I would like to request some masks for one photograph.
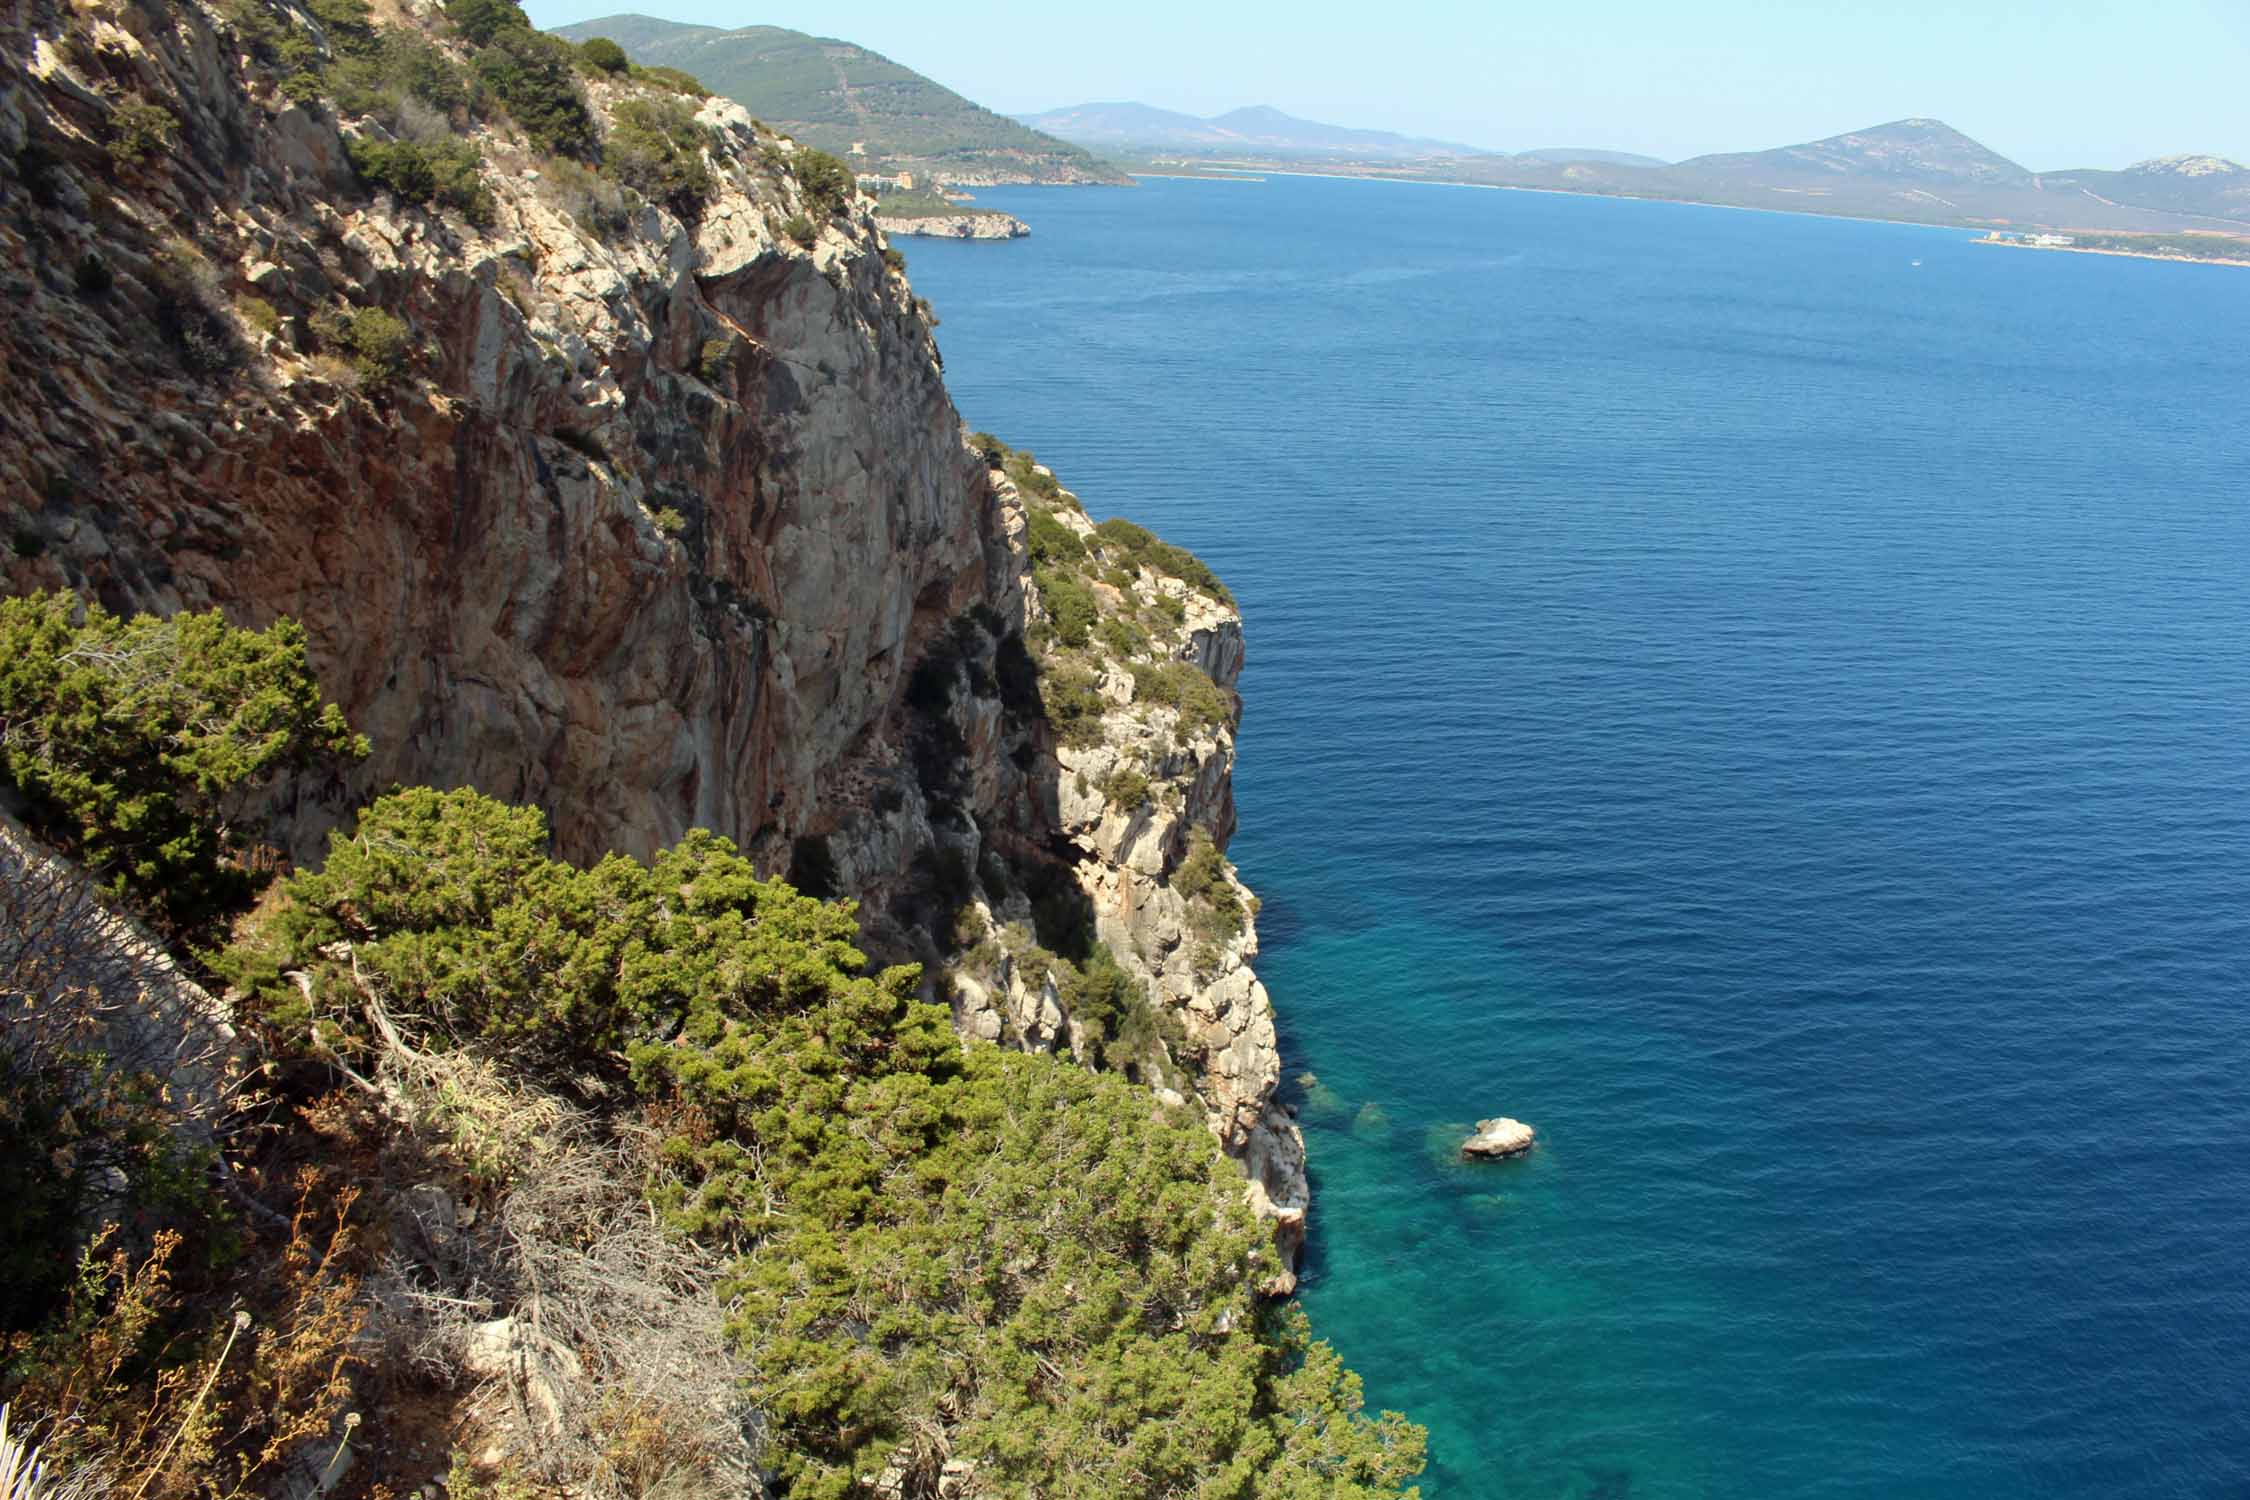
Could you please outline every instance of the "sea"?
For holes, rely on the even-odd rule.
[[[1232,857],[1264,901],[1259,932],[1316,1193],[1302,1301],[1381,1407],[1428,1425],[1430,1500],[1572,1497],[2250,1497],[2250,270],[1979,246],[1962,231],[1586,197],[1275,176],[979,194],[1033,227],[1018,243],[903,241],[965,419],[1050,462],[1096,516],[1128,515],[1208,559],[1242,601],[1248,646]],[[1454,1148],[1475,1119],[1506,1114],[1535,1125],[1539,1148],[1516,1163],[1462,1165]]]

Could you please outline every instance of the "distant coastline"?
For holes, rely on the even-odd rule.
[[[2110,245],[2041,243],[1994,233],[1970,241],[1978,245],[2171,262],[2185,264],[2250,268],[2250,243],[2245,243],[2246,254],[2241,257],[2206,256],[2151,249],[2127,249]]]
[[[1471,181],[1409,176],[1393,172],[1319,171],[1264,165],[1238,168],[1217,167],[1207,172],[1158,172],[1129,167],[1132,177],[1192,181],[1263,182],[1272,177],[1374,182],[1651,203],[1919,228],[1958,234],[1973,232],[1978,226],[1764,205],[1720,203],[1706,200],[1619,191]],[[2067,245],[2041,244],[2007,236],[2014,232],[1990,229],[1969,243],[2067,251],[2116,257],[2250,268],[2250,238],[2242,239],[2244,257],[2218,257],[2090,244]],[[2213,231],[2211,238],[2237,238]]]
[[[1129,168],[1132,177],[1215,182],[1263,182],[1273,177],[1392,183],[1403,185],[1535,194],[1604,201],[1665,204],[1758,214],[1770,214],[1848,222],[1881,224],[1959,234],[1973,230],[1975,226],[1759,205],[1720,203],[1697,199],[1628,192],[1517,184],[1479,182],[1372,172],[1316,171],[1274,167],[1217,170],[1207,174],[1151,172]]]

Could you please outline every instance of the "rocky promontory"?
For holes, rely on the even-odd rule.
[[[902,217],[878,216],[877,225],[886,235],[897,236],[989,240],[1021,238],[1029,235],[1030,228],[1020,220],[1005,213],[979,211],[956,214]]]

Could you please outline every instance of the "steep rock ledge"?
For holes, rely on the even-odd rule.
[[[482,160],[490,210],[466,217],[368,189],[346,148],[387,128],[291,97],[234,24],[194,4],[57,8],[19,2],[0,12],[1,370],[33,398],[0,404],[0,569],[7,591],[71,587],[121,611],[221,607],[240,623],[301,619],[324,684],[376,746],[351,783],[295,787],[281,826],[306,856],[354,798],[393,783],[464,785],[547,808],[564,854],[649,853],[698,825],[717,829],[814,892],[857,895],[872,951],[926,961],[968,1030],[1026,1046],[1102,1053],[1065,966],[1037,971],[1016,932],[1070,931],[1111,953],[1154,1015],[1108,1042],[1107,1060],[1200,1100],[1290,1250],[1303,1232],[1302,1141],[1272,1100],[1279,1069],[1248,895],[1217,854],[1232,829],[1233,684],[1242,664],[1240,621],[1219,590],[1122,563],[1094,589],[1096,614],[1177,616],[1161,642],[1102,641],[1035,663],[1026,638],[1054,630],[1032,534],[1043,525],[1094,535],[1081,511],[1024,489],[963,442],[925,309],[886,258],[867,198],[827,204],[791,171],[789,146],[722,99],[694,107],[712,188],[691,220],[540,152],[501,116],[450,122]],[[1137,690],[1166,661],[1203,679],[1227,710],[1194,718]],[[113,150],[127,105],[159,107],[177,124],[176,144],[136,161]],[[337,328],[374,312],[398,321],[390,362],[351,358]],[[627,79],[580,83],[605,131],[644,90]],[[1060,726],[1058,669],[1097,683]],[[1112,805],[1128,757],[1147,790],[1137,807]]]

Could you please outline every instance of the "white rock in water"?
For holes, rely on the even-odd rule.
[[[1479,1121],[1475,1133],[1462,1143],[1462,1156],[1470,1158],[1500,1159],[1523,1155],[1530,1150],[1534,1142],[1534,1128],[1515,1119],[1505,1117]]]

